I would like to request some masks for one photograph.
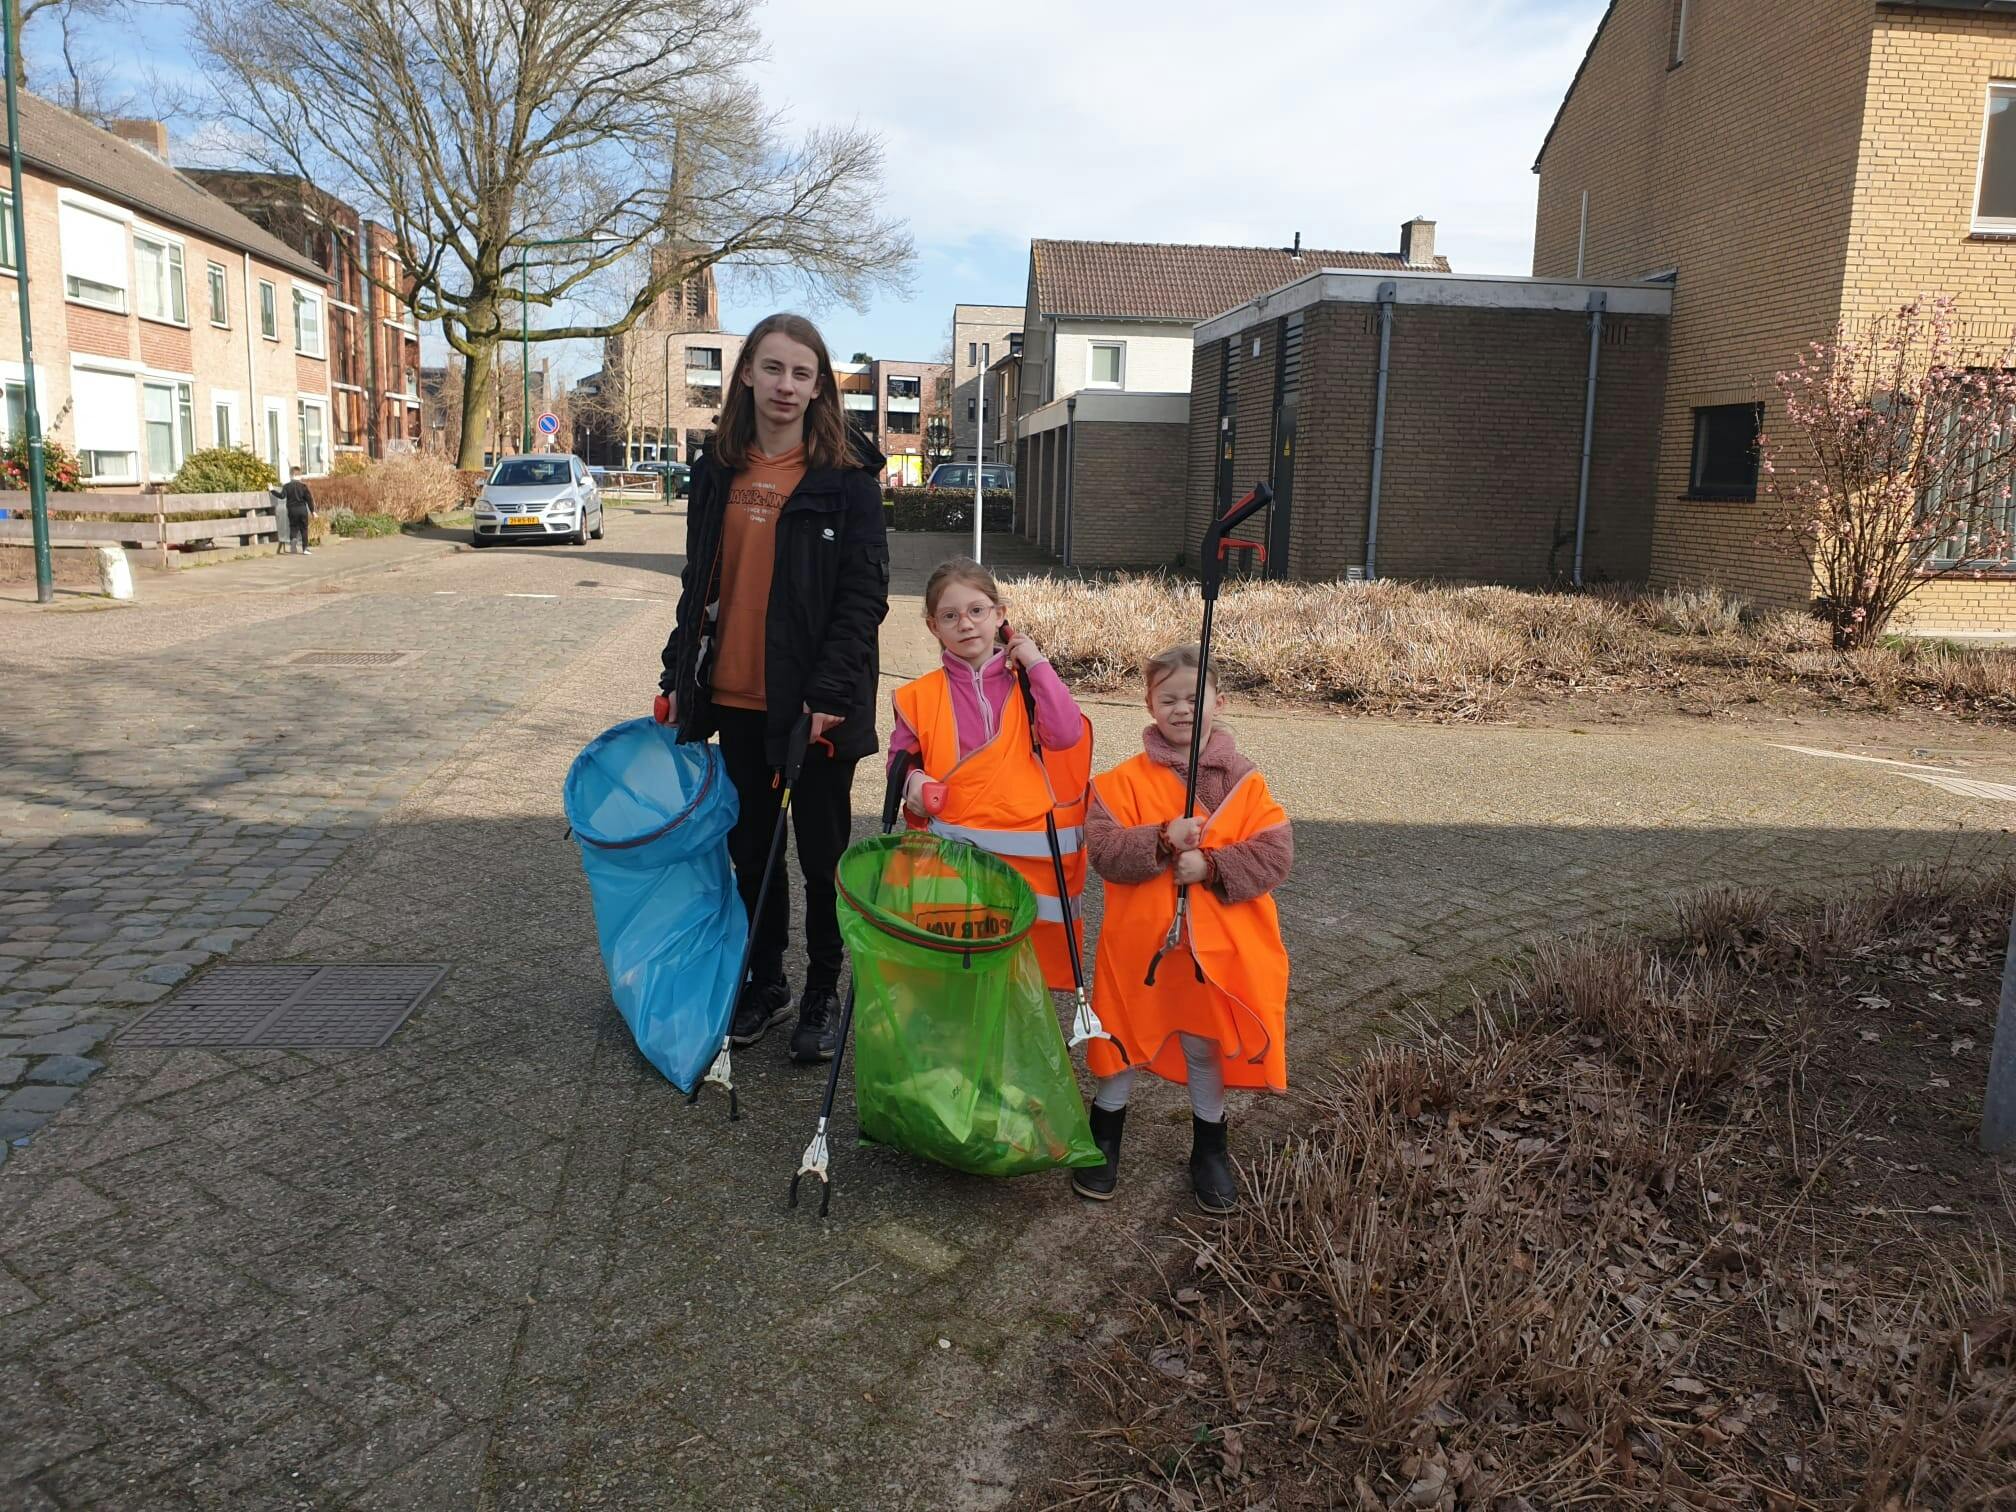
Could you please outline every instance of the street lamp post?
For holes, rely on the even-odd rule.
[[[12,0],[0,0],[0,57],[6,71],[5,102],[12,198],[9,215],[20,316],[28,480],[37,602],[53,602],[53,577],[44,468],[44,446],[38,407],[31,323],[28,261],[23,209],[25,202],[16,91],[17,35],[16,7]]]
[[[661,469],[662,496],[669,503],[674,495],[672,475],[665,456],[666,435],[670,426],[670,369],[669,358],[672,342],[680,332],[668,332],[664,338],[663,351],[663,418],[659,435],[657,451]]]

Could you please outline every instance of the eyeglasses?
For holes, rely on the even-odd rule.
[[[970,620],[975,623],[984,623],[989,616],[1000,611],[1000,605],[986,604],[970,610],[943,609],[935,616],[937,624],[946,629],[953,629]]]

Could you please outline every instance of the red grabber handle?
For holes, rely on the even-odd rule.
[[[656,723],[663,725],[669,722],[670,717],[671,703],[668,695],[662,692],[655,697],[653,704],[653,717]]]
[[[927,780],[922,786],[920,793],[920,799],[927,815],[937,817],[942,811],[947,799],[947,787],[944,783]]]

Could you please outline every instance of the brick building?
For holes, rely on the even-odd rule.
[[[170,166],[166,131],[155,122],[122,122],[120,136],[25,93],[19,100],[28,276],[37,361],[35,379],[45,433],[77,452],[92,485],[126,488],[170,479],[190,452],[218,445],[248,447],[278,466],[325,472],[332,456],[327,276],[321,268]],[[0,307],[0,419],[11,437],[24,422],[18,301],[8,286]],[[9,226],[0,239],[0,285],[11,286],[24,259]]]
[[[329,354],[333,451],[377,459],[420,447],[423,408],[418,390],[419,330],[410,299],[389,292],[412,288],[401,269],[392,232],[299,176],[256,171],[189,169],[188,177],[235,208],[321,268],[330,280],[327,339]]]
[[[1783,0],[1765,7],[1738,0],[1612,0],[1539,154],[1534,274],[1547,278],[1664,279],[1674,289],[1670,363],[1654,484],[1651,576],[1654,583],[1716,583],[1762,604],[1801,605],[1812,595],[1804,562],[1780,546],[1763,544],[1754,455],[1757,427],[1783,434],[1784,411],[1772,378],[1841,322],[1861,323],[1922,295],[1951,294],[1985,351],[2000,350],[2016,317],[2016,14],[1995,0]],[[1920,627],[2016,630],[2016,562],[1985,563],[1986,579],[1949,579],[1925,588],[1904,611]]]
[[[1012,339],[1020,336],[1024,307],[958,304],[954,306],[950,400],[953,459],[972,460],[981,423],[980,402],[987,373],[1009,350]],[[1005,452],[997,444],[996,396],[990,389],[986,394],[985,426],[986,448],[985,462],[1013,462],[1012,441]]]
[[[894,485],[918,485],[928,477],[930,436],[934,417],[943,421],[949,446],[952,368],[946,363],[877,359],[862,363],[835,363],[836,383],[847,419],[877,445],[888,460],[883,476]]]
[[[582,380],[573,393],[576,451],[591,463],[621,467],[662,460],[691,461],[716,426],[726,385],[741,354],[744,336],[719,330],[720,313],[715,274],[710,267],[665,289],[630,331],[605,338],[602,368]],[[672,253],[663,248],[653,250],[653,269],[662,269]]]

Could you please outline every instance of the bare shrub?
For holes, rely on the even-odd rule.
[[[390,456],[359,471],[341,473],[311,484],[318,507],[328,511],[343,509],[360,516],[389,515],[403,523],[422,521],[431,515],[452,513],[464,505],[462,482],[454,467],[445,459],[416,452]]]

